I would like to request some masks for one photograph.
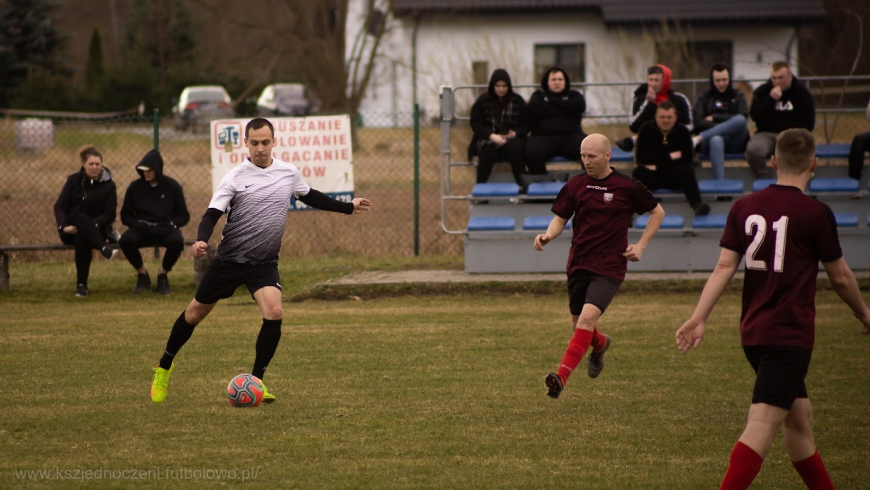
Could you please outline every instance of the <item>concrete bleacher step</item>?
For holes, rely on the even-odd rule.
[[[472,197],[480,199],[493,198],[518,197],[520,186],[515,183],[479,183],[474,185],[472,192]]]
[[[719,195],[731,194],[736,195],[742,195],[744,192],[744,184],[742,180],[734,179],[723,179],[721,180],[711,179],[698,180],[699,189],[702,195],[714,194]]]

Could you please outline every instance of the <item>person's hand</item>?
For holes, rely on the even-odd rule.
[[[636,262],[641,260],[644,249],[636,244],[630,244],[622,255],[630,261]]]
[[[770,97],[774,99],[775,101],[779,101],[782,96],[782,90],[779,86],[775,86],[770,92]]]
[[[676,160],[680,159],[682,155],[681,151],[670,152],[670,156],[672,160]]]
[[[654,103],[657,95],[655,91],[650,87],[648,89],[645,99],[650,103]]]
[[[652,171],[656,171],[656,165],[655,165],[648,164],[643,166],[646,167],[646,168]]]
[[[691,348],[696,350],[703,339],[705,331],[705,325],[703,321],[694,318],[690,318],[677,330],[675,335],[677,346],[681,353],[685,354]]]
[[[854,315],[863,323],[862,335],[866,335],[870,334],[870,309],[865,308],[864,312],[862,314],[858,314]]]
[[[516,138],[517,135],[516,134],[513,130],[509,130],[506,136],[507,140]]]
[[[208,246],[208,243],[204,241],[196,241],[192,246],[192,250],[195,257],[205,257]]]
[[[504,145],[507,141],[504,137],[498,134],[494,133],[492,133],[489,139],[498,146],[500,146]]]
[[[77,227],[73,225],[68,225],[64,227],[63,226],[62,231],[67,234],[76,234],[77,232]]]
[[[354,214],[358,214],[363,211],[368,211],[371,207],[371,200],[364,198],[353,198],[352,202],[354,206]]]
[[[534,244],[534,248],[539,251],[542,251],[544,246],[548,244],[553,238],[548,234],[538,234],[535,239]]]
[[[708,121],[713,121],[713,116],[711,115],[709,115],[705,117],[705,120]]]

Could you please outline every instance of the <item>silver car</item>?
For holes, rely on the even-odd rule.
[[[303,84],[295,83],[282,83],[269,85],[265,87],[257,101],[257,112],[260,117],[279,116],[307,116],[317,113],[317,103]]]
[[[234,117],[234,111],[231,99],[224,87],[216,85],[186,86],[179,98],[177,104],[173,106],[173,112],[175,116],[175,127],[179,130],[190,128],[193,133],[199,129],[207,128],[211,120],[229,118]]]

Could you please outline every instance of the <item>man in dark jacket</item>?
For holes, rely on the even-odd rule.
[[[638,132],[636,158],[637,167],[631,175],[653,191],[661,188],[682,190],[696,215],[708,215],[711,207],[702,201],[697,181],[692,167],[693,153],[691,134],[687,128],[677,122],[676,109],[671,101],[662,101],[656,108],[655,120],[644,124]]]
[[[748,106],[744,94],[733,88],[728,65],[716,64],[710,70],[710,88],[699,96],[694,106],[695,136],[692,141],[701,153],[708,153],[715,179],[724,179],[724,165],[725,153],[740,153],[745,150],[748,137],[747,122]]]
[[[643,125],[655,119],[656,109],[659,103],[668,100],[675,105],[677,116],[677,121],[691,132],[693,125],[691,106],[688,99],[684,94],[676,92],[671,89],[671,70],[664,65],[659,64],[647,68],[647,83],[639,85],[635,91],[630,108],[629,127],[631,132],[637,134]],[[617,141],[616,146],[625,151],[632,151],[637,137],[631,136]]]
[[[184,240],[179,228],[187,224],[190,219],[183,192],[182,186],[175,180],[163,174],[163,160],[158,150],[150,150],[136,166],[136,170],[141,177],[131,183],[126,192],[121,212],[121,221],[129,228],[121,237],[119,243],[125,255],[138,274],[137,281],[134,292],[139,293],[149,290],[151,286],[151,279],[144,266],[142,257],[138,249],[147,246],[162,246],[166,248],[161,267],[157,277],[157,291],[162,294],[167,294],[171,291],[167,275],[177,261],[184,247]]]
[[[774,154],[777,134],[788,129],[801,128],[813,131],[815,121],[815,111],[813,98],[808,89],[802,85],[792,73],[788,64],[784,61],[778,61],[772,64],[770,80],[754,90],[749,114],[756,123],[757,132],[750,139],[746,149],[746,160],[757,178],[766,178],[770,176],[769,170],[766,166],[766,159]]]

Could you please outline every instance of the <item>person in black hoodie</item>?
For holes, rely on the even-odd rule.
[[[478,156],[476,183],[485,183],[489,179],[494,163],[500,160],[507,160],[510,164],[515,181],[522,187],[521,175],[526,171],[523,161],[524,141],[528,132],[527,123],[526,104],[522,97],[512,90],[511,78],[506,70],[500,68],[494,70],[489,81],[487,92],[478,97],[471,109],[470,120],[473,136],[469,149],[469,160],[474,154]]]
[[[525,160],[530,173],[534,175],[542,175],[547,173],[546,162],[554,157],[559,156],[571,161],[580,161],[580,145],[585,136],[581,124],[586,105],[585,97],[579,92],[570,88],[570,81],[567,75],[561,68],[553,67],[545,72],[541,80],[541,87],[531,95],[528,106],[529,110],[531,135],[526,141],[525,150]]]
[[[692,141],[701,153],[708,153],[715,179],[724,179],[724,167],[725,153],[740,153],[744,151],[749,137],[746,122],[748,107],[745,97],[742,92],[733,88],[728,65],[716,64],[710,69],[710,88],[699,96],[694,106],[695,136]]]
[[[135,167],[141,177],[130,184],[126,192],[121,212],[121,222],[129,228],[120,238],[120,247],[138,275],[134,293],[140,293],[151,289],[151,278],[144,266],[139,248],[150,246],[161,246],[166,248],[161,267],[157,276],[157,291],[162,294],[168,294],[171,290],[167,274],[172,270],[184,248],[184,241],[180,228],[187,224],[190,219],[182,187],[177,181],[163,174],[164,161],[158,150],[150,150]]]
[[[75,258],[77,279],[75,296],[86,297],[89,293],[87,285],[93,249],[99,250],[106,259],[111,259],[117,251],[107,244],[116,215],[117,200],[116,187],[110,170],[102,165],[102,155],[93,145],[85,145],[78,151],[83,166],[79,171],[69,175],[54,206],[57,229],[62,243],[75,246]]]
[[[616,146],[625,151],[629,152],[633,150],[638,133],[643,125],[655,119],[656,109],[659,103],[668,100],[674,104],[677,114],[678,122],[690,131],[693,129],[693,124],[691,107],[688,99],[684,94],[674,91],[671,87],[672,72],[666,65],[658,64],[647,68],[647,83],[640,84],[634,93],[630,107],[629,124],[629,130],[636,135],[631,136],[615,141]]]
[[[757,132],[749,140],[746,150],[746,160],[757,178],[766,178],[771,175],[766,165],[766,159],[774,153],[777,136],[783,131],[794,128],[802,128],[812,132],[815,121],[815,111],[813,98],[808,89],[793,75],[787,62],[777,61],[771,65],[771,76],[769,80],[754,90],[749,113],[756,124]]]

